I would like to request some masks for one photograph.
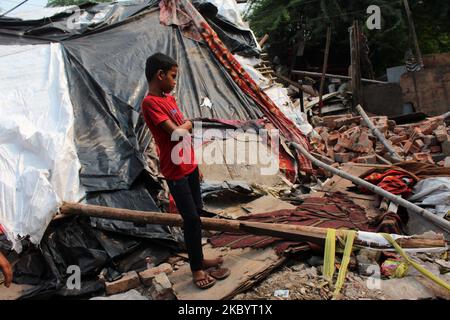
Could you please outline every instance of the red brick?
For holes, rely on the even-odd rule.
[[[413,143],[409,140],[407,140],[403,148],[405,154],[408,154],[410,151],[413,145]]]
[[[334,158],[336,162],[342,163],[346,163],[350,161],[354,156],[352,153],[335,153]]]
[[[413,155],[413,159],[419,162],[425,163],[429,163],[434,164],[434,162],[431,157],[429,153],[414,153]]]
[[[353,160],[353,162],[359,163],[376,164],[377,162],[377,158],[375,154],[374,154],[366,156],[360,157],[359,157]]]
[[[404,141],[408,139],[408,136],[404,134],[402,135],[395,135],[389,138],[389,140],[390,140],[392,144],[398,144],[400,142]]]

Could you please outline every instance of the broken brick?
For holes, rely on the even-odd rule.
[[[359,116],[355,116],[357,117],[353,117],[349,118],[345,117],[337,119],[334,120],[334,128],[338,129],[344,126],[351,125],[352,123],[359,124],[360,124],[361,120],[361,117]]]
[[[434,162],[429,153],[414,153],[413,155],[413,159],[419,162],[428,163],[434,164]]]
[[[434,131],[434,135],[435,135],[438,142],[443,142],[447,140],[448,140],[448,136],[446,128],[444,126],[440,126]]]
[[[142,283],[147,286],[151,286],[153,278],[158,274],[161,273],[169,274],[173,272],[172,266],[168,263],[164,263],[154,268],[150,268],[146,270],[139,273],[139,276]]]
[[[395,135],[389,138],[389,140],[390,140],[392,144],[398,144],[400,142],[404,141],[408,139],[407,135]]]
[[[154,277],[152,281],[152,285],[149,291],[150,294],[153,300],[174,300],[175,296],[173,292],[172,285],[170,281],[165,273],[159,273]]]
[[[407,140],[403,148],[405,154],[408,154],[410,151],[413,145],[413,143],[409,140]]]
[[[375,154],[373,154],[371,155],[359,157],[353,160],[353,162],[359,163],[372,164],[376,164],[377,162],[377,158]]]
[[[335,153],[334,156],[335,161],[341,163],[345,163],[350,162],[354,155],[351,153]]]
[[[425,146],[424,142],[420,139],[418,139],[414,141],[415,147],[416,145],[419,149],[423,149]]]
[[[122,275],[122,276],[123,277],[118,280],[111,282],[107,282],[105,283],[107,295],[111,295],[124,292],[140,286],[141,283],[138,275],[135,271],[131,271]]]

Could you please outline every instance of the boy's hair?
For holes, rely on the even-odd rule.
[[[161,71],[166,72],[170,70],[173,66],[177,66],[177,62],[175,60],[168,56],[164,54],[160,53],[156,53],[151,56],[146,60],[145,73],[147,81],[150,82],[153,78],[157,72],[159,70],[163,70]]]

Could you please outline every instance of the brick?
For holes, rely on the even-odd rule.
[[[375,154],[374,154],[372,155],[371,155],[359,157],[353,160],[353,162],[360,163],[372,164],[376,164],[377,162],[377,158]]]
[[[390,140],[392,144],[398,144],[400,142],[404,141],[408,139],[408,136],[404,134],[402,135],[395,135],[389,138],[389,140]]]
[[[434,130],[438,128],[438,127],[441,123],[441,121],[427,121],[422,124],[421,124],[419,128],[424,135],[428,135],[432,133]]]
[[[448,136],[446,128],[444,126],[440,126],[435,130],[434,131],[434,135],[435,135],[438,142],[443,142],[447,140],[448,140],[449,136]]]
[[[344,117],[351,117],[351,115],[337,115],[333,116],[326,116],[321,119],[323,124],[327,127],[333,129],[335,128],[335,120],[340,119]]]
[[[336,144],[333,149],[335,153],[336,152],[337,153],[341,153],[345,151],[345,148],[340,145],[341,144]]]
[[[328,137],[328,141],[327,141],[329,145],[335,145],[337,142],[340,136],[340,133],[338,132],[333,132],[331,133],[330,133]]]
[[[437,140],[435,136],[433,135],[427,135],[425,136],[424,136],[423,140],[426,146],[438,145],[437,144]]]
[[[420,139],[418,139],[414,141],[415,147],[416,145],[419,149],[423,149],[425,146],[424,142]]]
[[[170,281],[165,273],[158,273],[152,280],[152,285],[150,288],[149,293],[153,300],[174,300],[175,298],[172,287],[172,285]]]
[[[122,278],[113,282],[107,282],[105,283],[106,289],[106,293],[109,295],[120,293],[130,290],[137,287],[141,285],[141,283],[138,274],[134,271],[133,271],[123,274]]]
[[[429,163],[434,164],[434,162],[430,155],[431,154],[425,153],[414,153],[413,155],[413,159],[419,162],[425,163]]]
[[[403,148],[405,154],[408,154],[410,151],[413,145],[413,144],[414,143],[409,140],[407,140]]]
[[[345,163],[350,162],[350,160],[355,156],[351,153],[335,153],[334,156],[335,161],[341,163]]]
[[[348,117],[341,118],[334,120],[334,128],[336,128],[338,129],[344,126],[351,125],[352,123],[359,124],[360,124],[361,120],[361,117],[359,116],[355,116],[357,117],[346,118]]]
[[[147,286],[151,286],[152,284],[153,278],[158,274],[162,273],[169,274],[173,272],[172,266],[168,263],[164,263],[156,267],[148,269],[139,273],[139,277],[142,283]]]

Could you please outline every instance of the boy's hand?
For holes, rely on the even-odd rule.
[[[11,285],[13,274],[12,268],[9,262],[4,256],[1,252],[0,254],[0,269],[4,276],[5,280],[5,286],[8,287]]]

